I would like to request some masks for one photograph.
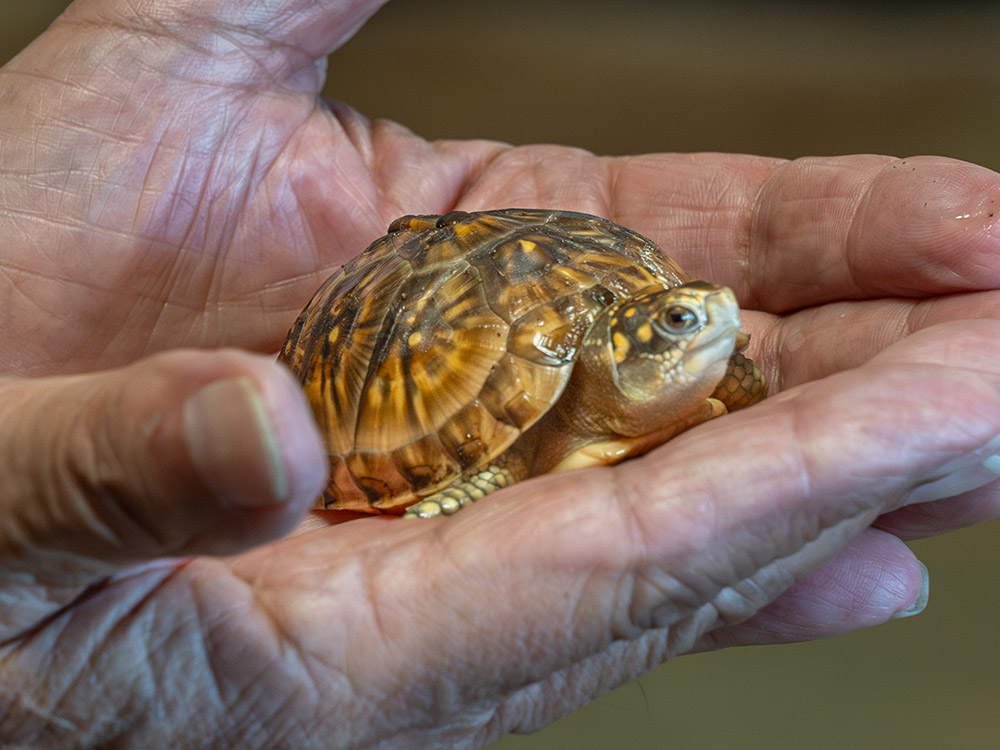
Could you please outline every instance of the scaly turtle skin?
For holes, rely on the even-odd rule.
[[[558,211],[512,209],[475,213],[454,212],[443,216],[405,216],[392,223],[387,234],[323,283],[290,330],[279,357],[298,375],[325,439],[331,462],[330,481],[318,508],[423,516],[451,513],[496,488],[549,471],[613,463],[648,450],[693,425],[764,398],[766,389],[761,371],[739,352],[746,344],[735,299],[730,289],[688,278],[654,243],[623,227],[594,216]]]

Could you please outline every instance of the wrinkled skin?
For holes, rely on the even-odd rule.
[[[491,142],[425,142],[405,129],[317,101],[325,57],[379,5],[370,0],[268,0],[248,5],[230,0],[81,0],[0,74],[0,308],[2,312],[0,422],[0,744],[33,747],[475,747],[508,732],[536,729],[676,654],[731,645],[815,638],[881,623],[912,605],[922,584],[919,566],[900,539],[935,534],[997,516],[1000,497],[990,461],[1000,429],[1000,178],[988,170],[941,158],[844,157],[793,161],[712,154],[605,158],[554,146],[514,148]],[[398,214],[513,206],[561,207],[600,214],[654,238],[693,275],[733,286],[775,395],[759,406],[698,427],[647,456],[614,468],[547,476],[505,490],[452,518],[417,523],[372,519],[332,526],[306,512],[327,471],[303,398],[271,356],[301,305],[331,270],[373,240]]]

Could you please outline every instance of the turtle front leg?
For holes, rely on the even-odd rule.
[[[444,489],[430,495],[407,508],[403,518],[427,518],[443,515],[451,515],[487,494],[516,482],[518,478],[509,467],[494,463],[483,469],[462,478]]]
[[[623,436],[601,440],[586,442],[567,452],[564,457],[548,469],[551,473],[618,464],[629,458],[642,455],[663,444],[678,434],[696,425],[727,413],[727,407],[716,398],[707,398],[699,408],[682,418],[676,418],[660,429],[632,437]]]

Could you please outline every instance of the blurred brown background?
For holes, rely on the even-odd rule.
[[[331,59],[328,92],[369,114],[400,120],[427,137],[489,137],[514,142],[563,142],[605,153],[678,150],[742,151],[782,156],[862,152],[946,154],[999,169],[1000,61],[997,41],[1000,13],[996,3],[814,2],[694,2],[527,0],[393,1]],[[1000,747],[1000,606],[997,601],[1000,527],[997,523],[912,545],[932,573],[932,594],[927,612],[915,618],[819,643],[728,651],[680,658],[532,737],[510,737],[495,746],[504,750],[660,748],[739,750],[795,748],[940,750]],[[67,3],[62,0],[1,0],[0,58],[5,60],[36,35]]]

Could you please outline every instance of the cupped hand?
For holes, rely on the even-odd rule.
[[[45,747],[359,747],[478,746],[506,732],[535,729],[676,654],[723,645],[815,638],[885,621],[912,608],[923,586],[920,568],[900,538],[941,532],[998,515],[1000,446],[1000,176],[947,159],[864,156],[792,161],[710,154],[603,158],[569,148],[423,140],[400,127],[317,101],[325,56],[377,8],[378,2],[271,0],[262,3],[78,0],[58,22],[0,73],[0,282],[4,327],[0,361],[0,717],[4,744]],[[691,274],[733,286],[743,303],[754,358],[766,366],[774,395],[757,407],[699,426],[648,455],[613,468],[545,476],[499,492],[452,518],[420,522],[371,518],[332,527],[303,516],[326,476],[320,443],[299,390],[272,358],[291,320],[326,274],[378,236],[396,215],[509,206],[553,207],[598,213],[652,237]]]

